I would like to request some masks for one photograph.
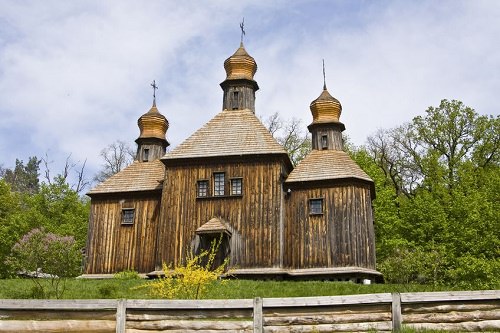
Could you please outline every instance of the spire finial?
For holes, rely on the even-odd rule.
[[[243,38],[245,34],[244,25],[244,16],[243,19],[241,23],[240,24],[241,34],[241,38],[240,43],[243,44]]]
[[[325,63],[323,58],[323,73],[324,83],[323,90],[327,90],[326,85],[326,80],[325,67]]]
[[[153,80],[152,84],[151,82],[151,86],[153,89],[153,106],[156,106],[156,91],[158,88],[158,87],[155,82],[155,80]]]

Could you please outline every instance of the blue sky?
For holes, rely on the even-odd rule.
[[[53,173],[59,172],[69,153],[73,162],[87,161],[87,173],[90,178],[100,168],[100,150],[117,139],[133,144],[138,135],[137,119],[150,108],[152,100],[151,80],[158,82],[157,106],[170,122],[167,138],[174,148],[222,109],[222,92],[218,84],[226,78],[222,62],[238,48],[240,39],[239,22],[245,17],[245,48],[257,60],[258,70],[255,78],[260,87],[256,98],[256,114],[263,119],[277,111],[285,118],[300,118],[305,128],[312,120],[308,104],[322,92],[322,62],[325,58],[328,90],[343,104],[341,119],[347,127],[346,133],[357,146],[378,129],[397,126],[424,112],[428,106],[438,106],[441,99],[458,99],[482,114],[499,114],[498,99],[500,88],[500,0],[459,1],[358,1],[272,1],[268,0],[230,1],[36,1],[2,0],[0,10],[0,166],[13,167],[16,158],[50,155]]]

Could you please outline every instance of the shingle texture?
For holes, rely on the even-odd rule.
[[[308,154],[290,174],[286,180],[285,183],[323,180],[327,180],[349,178],[356,178],[372,182],[371,178],[352,160],[348,154],[343,151],[329,150],[314,150]]]
[[[227,226],[224,221],[218,218],[213,218],[207,222],[200,227],[196,230],[196,233],[218,233],[229,232],[229,230]]]
[[[158,190],[162,188],[162,182],[164,175],[164,166],[159,159],[151,162],[139,162],[135,161],[127,167],[98,185],[88,192],[89,195],[106,193],[127,192]]]
[[[192,158],[222,156],[249,155],[258,154],[287,154],[283,147],[279,145],[262,123],[251,110],[245,109],[243,110],[224,110],[218,114],[173,150],[165,155],[162,159],[167,160],[182,158]]]

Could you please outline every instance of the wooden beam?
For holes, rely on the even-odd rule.
[[[253,301],[253,332],[256,333],[263,333],[263,302],[262,298],[258,297],[255,297]]]
[[[392,316],[392,328],[393,332],[400,332],[402,327],[402,323],[401,304],[401,295],[398,293],[392,293],[392,304],[391,308]]]

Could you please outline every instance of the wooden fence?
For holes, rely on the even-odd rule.
[[[343,296],[286,298],[264,298],[229,300],[27,300],[0,300],[0,332],[125,332],[132,333],[171,332],[354,332],[388,332],[401,330],[402,325],[418,328],[467,331],[500,331],[500,290],[490,291],[374,294]]]

